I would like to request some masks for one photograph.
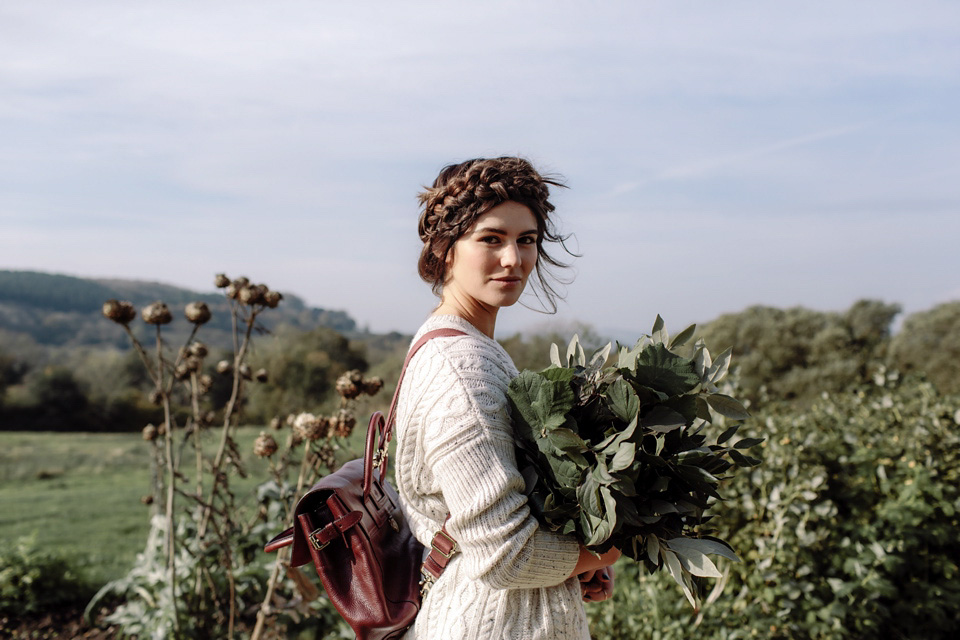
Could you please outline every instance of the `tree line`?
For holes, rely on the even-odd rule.
[[[721,316],[698,329],[698,334],[714,352],[733,347],[736,380],[743,396],[756,403],[773,400],[807,400],[867,383],[882,370],[923,377],[944,394],[960,393],[960,302],[950,302],[907,316],[895,334],[892,327],[901,310],[899,305],[862,299],[843,312],[818,311],[800,307],[786,309],[758,306]],[[41,344],[26,334],[0,330],[0,429],[18,430],[127,431],[159,418],[158,407],[150,402],[150,384],[135,353],[109,344],[67,347]],[[265,380],[255,385],[243,410],[246,422],[263,425],[275,416],[306,409],[323,409],[334,401],[333,387],[340,374],[355,369],[381,376],[390,384],[397,374],[409,337],[401,334],[357,335],[322,326],[306,329],[281,321],[278,327],[261,338],[250,362],[267,373]],[[533,334],[516,334],[500,340],[521,370],[547,367],[550,343],[566,344],[575,331],[586,346],[601,346],[607,340],[589,325],[554,326]],[[207,372],[213,384],[211,403],[226,401],[227,388],[212,356]],[[219,348],[226,359],[227,349]]]

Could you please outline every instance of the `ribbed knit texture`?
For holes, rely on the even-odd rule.
[[[509,639],[524,640],[581,640],[590,638],[577,578],[568,579],[578,560],[579,546],[574,538],[540,530],[525,501],[523,480],[516,467],[512,427],[506,390],[517,370],[503,347],[457,316],[433,316],[420,328],[415,339],[429,330],[444,327],[460,329],[468,335],[434,339],[425,344],[409,364],[399,396],[397,411],[396,485],[414,535],[427,547],[449,511],[447,529],[462,549],[430,591],[413,626],[404,637],[409,640]]]

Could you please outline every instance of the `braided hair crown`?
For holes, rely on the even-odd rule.
[[[455,242],[466,233],[479,217],[494,207],[506,201],[513,201],[528,207],[534,215],[538,226],[536,276],[533,291],[548,312],[555,312],[558,293],[548,280],[557,278],[547,273],[549,267],[563,268],[569,266],[553,258],[544,250],[544,242],[559,243],[568,254],[573,255],[563,242],[568,238],[557,233],[549,215],[556,209],[549,199],[549,185],[561,187],[565,186],[558,178],[541,175],[527,159],[506,156],[491,159],[478,158],[446,166],[435,179],[432,186],[420,193],[418,198],[422,208],[418,226],[419,238],[424,243],[418,264],[419,275],[431,286],[433,293],[440,296],[445,279],[447,260]]]

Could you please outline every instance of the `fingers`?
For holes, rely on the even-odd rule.
[[[590,580],[581,580],[582,599],[586,602],[599,602],[609,599],[613,594],[613,573],[611,567],[595,571]]]

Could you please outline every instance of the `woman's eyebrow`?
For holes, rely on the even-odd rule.
[[[484,227],[476,230],[478,234],[490,233],[502,235],[508,235],[507,231],[497,228],[488,227]],[[520,236],[533,235],[538,235],[539,233],[537,229],[533,229],[524,231],[519,234]]]

